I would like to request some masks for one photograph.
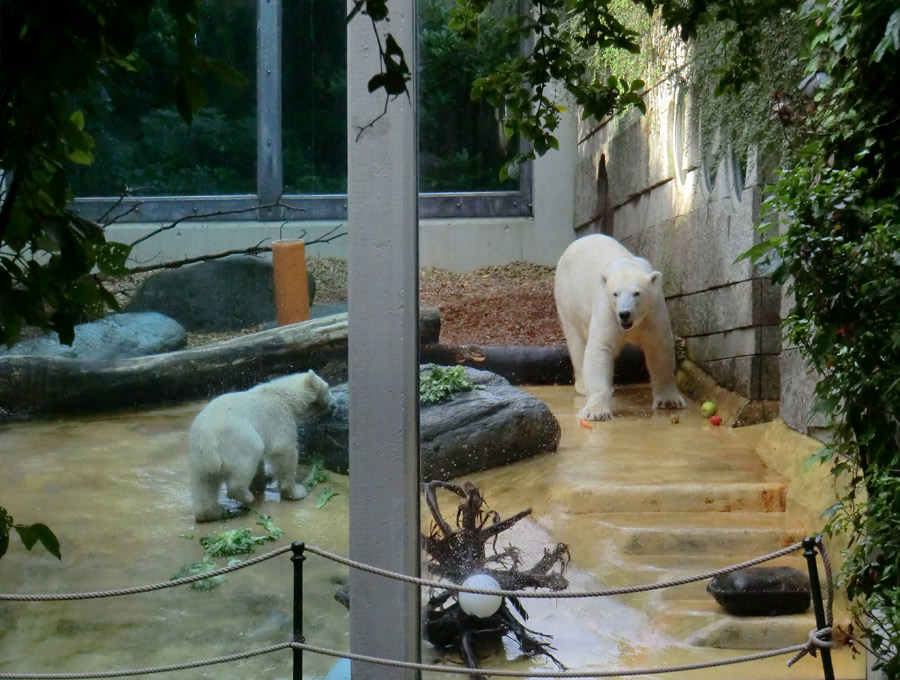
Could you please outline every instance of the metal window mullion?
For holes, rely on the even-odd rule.
[[[257,31],[257,192],[260,206],[272,205],[280,200],[283,190],[282,135],[282,90],[281,55],[282,33],[282,0],[263,0],[258,4]],[[278,208],[267,208],[259,210],[259,219],[279,219],[283,216]]]

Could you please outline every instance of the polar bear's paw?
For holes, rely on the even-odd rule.
[[[686,403],[683,397],[675,390],[670,392],[667,392],[654,396],[653,409],[680,409],[685,408]]]
[[[299,500],[305,498],[308,492],[305,486],[301,484],[294,484],[293,486],[286,489],[282,488],[280,491],[281,498],[285,500]]]
[[[595,403],[594,404],[588,403],[578,414],[578,418],[594,421],[606,421],[614,419],[611,407],[605,407]]]

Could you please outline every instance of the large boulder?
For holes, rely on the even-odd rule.
[[[98,321],[77,325],[72,345],[60,344],[58,333],[52,333],[20,342],[9,349],[0,350],[0,356],[44,356],[91,360],[115,360],[170,352],[185,348],[187,335],[184,327],[176,321],[159,313],[158,312],[113,314]]]
[[[420,406],[420,470],[423,481],[451,479],[463,475],[500,466],[545,452],[556,450],[561,434],[559,424],[547,406],[537,398],[512,385],[503,377],[486,371],[465,367],[468,378],[485,389],[457,393],[450,401]],[[309,459],[320,459],[328,469],[345,475],[349,470],[349,426],[348,389],[345,384],[331,388],[338,404],[330,417],[305,427],[301,426],[299,434]],[[430,370],[431,365],[423,365],[421,371]]]
[[[126,307],[126,311],[157,311],[178,320],[189,332],[230,331],[258,326],[276,319],[273,264],[269,261],[251,256],[242,255],[199,263],[175,269],[162,271],[147,278]],[[315,287],[311,276],[307,274],[311,305],[314,299]]]
[[[736,616],[772,616],[803,613],[809,608],[811,595],[808,577],[803,571],[792,567],[782,566],[773,567],[750,567],[714,577],[707,586],[707,590],[726,611]]]

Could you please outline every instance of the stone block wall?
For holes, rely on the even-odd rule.
[[[647,94],[647,115],[634,113],[601,123],[586,121],[579,131],[573,228],[576,236],[599,232],[610,234],[663,272],[664,287],[675,334],[683,338],[688,356],[722,386],[754,400],[779,400],[781,391],[780,338],[781,290],[746,261],[735,261],[760,238],[754,226],[760,217],[761,186],[752,152],[743,165],[730,153],[723,153],[718,161],[704,162],[699,139],[696,111],[691,110],[690,97],[667,82]]]

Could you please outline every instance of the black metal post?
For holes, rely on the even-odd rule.
[[[802,544],[805,549],[804,556],[807,561],[811,593],[817,629],[821,630],[827,627],[816,557],[816,539],[812,537],[803,538]],[[825,680],[834,680],[835,676],[832,663],[831,650],[827,648],[819,648]]]
[[[296,541],[291,546],[293,554],[291,560],[294,566],[293,573],[293,642],[304,642],[303,633],[303,563],[306,558],[304,554],[305,546],[304,542]],[[302,680],[302,648],[293,647],[293,680]]]

